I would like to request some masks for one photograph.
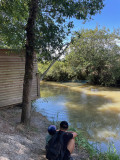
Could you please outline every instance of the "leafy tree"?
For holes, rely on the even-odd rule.
[[[26,52],[26,58],[25,73],[23,91],[23,104],[22,117],[21,119],[24,124],[29,124],[30,120],[31,100],[31,87],[32,83],[33,67],[34,53],[35,49],[38,49],[40,54],[42,58],[46,58],[51,61],[52,54],[56,49],[59,50],[63,47],[63,41],[70,31],[74,24],[70,21],[66,20],[66,18],[75,18],[85,20],[89,19],[93,15],[99,12],[103,7],[103,0],[76,0],[58,0],[60,1],[52,0],[10,0],[12,1],[6,0],[1,0],[0,3],[1,14],[0,18],[3,25],[1,28],[1,33],[3,42],[9,46],[14,47],[14,43],[16,47],[25,46]],[[8,26],[8,34],[4,29],[4,25],[7,29]],[[17,44],[16,42],[17,39]]]
[[[72,74],[76,73],[76,75],[85,73],[89,81],[94,84],[111,85],[115,85],[115,84],[118,80],[120,77],[119,66],[120,68],[119,60],[120,62],[120,48],[116,43],[116,39],[120,39],[120,35],[115,31],[112,33],[108,30],[104,28],[99,30],[97,26],[96,29],[92,30],[84,30],[84,29],[74,34],[74,40],[73,44],[71,44],[70,48],[70,52],[66,58],[66,59],[69,63],[69,66],[72,66],[71,69]]]
[[[0,41],[1,39],[0,46],[2,48],[14,48],[12,49],[18,48],[16,49],[24,47],[26,42],[26,37],[25,28],[27,23],[28,15],[28,1],[22,0],[21,1],[17,0],[1,0],[0,3]]]

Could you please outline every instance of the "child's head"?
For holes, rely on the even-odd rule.
[[[56,132],[56,126],[54,125],[50,125],[48,128],[48,132],[50,135],[54,135]]]

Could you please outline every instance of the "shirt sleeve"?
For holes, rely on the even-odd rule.
[[[73,138],[73,134],[68,132],[66,132],[64,136],[64,141],[66,146],[68,144],[69,140]]]
[[[68,132],[66,132],[66,136],[67,136],[69,140],[73,138],[73,134]]]

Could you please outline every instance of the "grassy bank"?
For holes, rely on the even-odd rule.
[[[113,143],[108,145],[108,150],[103,152],[100,150],[98,150],[98,147],[100,144],[96,142],[91,144],[90,145],[89,141],[85,135],[82,130],[79,130],[71,126],[70,126],[68,131],[72,131],[77,133],[78,135],[75,140],[76,140],[76,147],[79,153],[79,149],[80,150],[84,151],[84,154],[88,155],[86,156],[90,158],[86,159],[83,160],[120,160],[120,155],[118,155],[115,147]],[[59,124],[60,124],[59,120],[55,121],[53,120],[51,123],[55,125],[56,125],[57,128],[59,128]]]
[[[90,159],[93,160],[120,160],[120,155],[118,155],[114,146],[114,144],[112,144],[108,146],[108,150],[105,152],[101,152],[101,151],[97,149],[97,145],[99,144],[95,143],[97,144],[90,144],[85,136],[82,135],[84,134],[80,133],[82,132],[78,130],[73,128],[70,128],[70,130],[77,132],[78,136],[76,138],[76,145],[77,143],[78,147],[81,147],[86,150],[89,154]]]

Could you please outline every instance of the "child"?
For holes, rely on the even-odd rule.
[[[49,141],[56,132],[56,126],[54,125],[50,125],[48,128],[48,133],[49,133],[46,137],[46,145],[47,145]]]

